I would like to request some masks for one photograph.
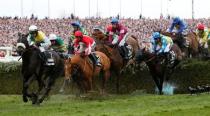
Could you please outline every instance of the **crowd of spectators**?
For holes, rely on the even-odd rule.
[[[15,43],[18,37],[18,32],[25,33],[29,32],[28,31],[28,27],[33,24],[38,26],[39,30],[42,30],[48,36],[51,32],[60,36],[67,42],[68,40],[69,35],[73,28],[71,27],[70,23],[74,21],[79,20],[84,27],[85,27],[90,34],[94,26],[99,26],[99,25],[105,28],[106,26],[110,24],[110,18],[98,18],[78,19],[79,18],[74,19],[70,18],[52,19],[44,18],[46,19],[30,18],[31,19],[26,18],[22,18],[14,17],[15,18],[7,17],[0,17],[0,46],[11,46],[15,45]],[[162,29],[164,30],[168,28],[172,20],[168,19],[133,19],[127,18],[129,19],[122,19],[120,20],[123,25],[127,26],[129,30],[130,34],[131,33],[140,39],[145,39],[149,37],[153,31],[158,29]],[[194,19],[196,20],[189,19],[184,20],[187,22],[189,30],[195,30],[196,25],[200,22],[204,23],[206,26],[210,27],[210,19]]]

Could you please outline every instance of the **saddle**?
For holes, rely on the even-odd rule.
[[[50,51],[43,51],[45,52],[40,52],[40,54],[39,55],[45,66],[54,66],[55,64],[52,54],[52,52]]]

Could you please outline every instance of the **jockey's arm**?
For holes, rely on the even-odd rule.
[[[208,32],[203,32],[205,33],[203,38],[202,39],[202,40],[205,44],[208,40]]]
[[[177,33],[179,34],[183,32],[185,28],[185,26],[183,25],[181,25],[180,28]]]
[[[123,38],[126,32],[126,30],[125,29],[121,29],[120,32],[118,42],[120,42]]]
[[[108,41],[111,43],[113,39],[114,32],[110,31],[109,33],[109,37]]]
[[[169,29],[170,34],[173,30],[175,25],[173,24],[172,24]]]
[[[39,44],[43,47],[47,47],[51,46],[51,44],[50,40],[46,37],[43,38],[43,43]]]
[[[31,46],[35,44],[35,42],[36,41],[32,40],[30,33],[27,38],[27,39],[29,46]]]
[[[165,49],[167,45],[167,43],[166,39],[162,39],[161,42],[162,44],[160,50],[159,49],[158,54],[163,52]]]

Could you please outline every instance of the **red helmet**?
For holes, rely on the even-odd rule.
[[[107,32],[113,31],[112,30],[112,26],[110,24],[107,28]]]
[[[76,36],[74,37],[82,37],[83,35],[84,34],[80,31],[76,31],[74,35]]]
[[[200,24],[197,25],[197,29],[200,30],[204,30],[204,25],[200,23]]]

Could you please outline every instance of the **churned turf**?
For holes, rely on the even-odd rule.
[[[210,94],[194,95],[187,95],[187,94],[167,96],[165,95],[158,95],[145,94],[141,95],[114,95],[102,96],[83,98],[77,98],[73,96],[69,95],[53,95],[49,99],[39,106],[35,106],[31,105],[31,102],[27,103],[22,103],[22,97],[18,95],[0,95],[0,116],[139,116],[143,115],[154,116],[210,116]]]

